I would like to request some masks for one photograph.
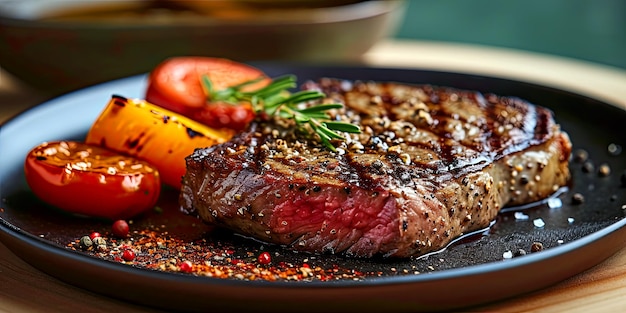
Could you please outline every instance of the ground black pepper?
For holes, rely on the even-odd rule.
[[[585,198],[584,197],[582,194],[578,193],[574,193],[572,196],[572,203],[575,204],[580,204],[584,203]]]
[[[523,249],[519,249],[517,250],[513,253],[513,257],[517,257],[522,256],[527,254],[525,250]]]
[[[88,236],[84,236],[80,238],[79,242],[79,246],[83,249],[88,249],[92,247],[93,243],[90,237]]]
[[[542,251],[543,249],[544,248],[542,243],[540,242],[533,242],[531,246],[530,250],[532,253]]]
[[[525,185],[529,183],[529,180],[527,176],[524,175],[520,177],[520,183],[521,185]]]
[[[588,157],[589,156],[587,151],[583,149],[577,149],[574,153],[574,161],[581,163],[587,161]]]
[[[585,161],[583,164],[582,168],[583,172],[587,173],[591,173],[594,172],[595,168],[595,165],[590,161]]]
[[[98,251],[106,251],[107,247],[106,240],[100,236],[96,237],[92,240],[92,241],[94,245]]]
[[[611,171],[610,166],[607,164],[605,163],[600,165],[598,171],[598,175],[601,177],[605,177],[610,175]]]

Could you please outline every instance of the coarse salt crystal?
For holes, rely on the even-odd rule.
[[[529,218],[530,217],[522,212],[515,212],[514,215],[515,219],[518,220],[528,220]]]
[[[557,208],[563,207],[562,206],[562,200],[559,198],[550,198],[547,202],[548,207],[552,209]]]
[[[540,218],[533,220],[533,223],[535,227],[541,228],[545,226],[545,222]]]

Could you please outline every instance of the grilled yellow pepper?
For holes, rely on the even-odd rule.
[[[147,161],[158,169],[163,183],[179,189],[181,185],[181,177],[185,174],[186,168],[185,158],[197,148],[203,148],[227,141],[231,138],[234,132],[229,130],[216,130],[175,113],[142,100],[128,99],[114,95],[103,111],[90,129],[85,140],[89,144],[99,145],[115,151]]]

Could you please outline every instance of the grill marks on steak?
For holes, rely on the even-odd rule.
[[[349,107],[369,117],[362,120],[359,124],[371,128],[374,135],[366,140],[374,150],[387,153],[385,145],[390,147],[399,145],[409,154],[417,153],[422,158],[412,161],[419,167],[430,170],[437,180],[446,180],[452,175],[458,177],[481,168],[504,156],[523,150],[546,141],[553,135],[554,120],[550,111],[544,108],[531,105],[519,99],[511,98],[502,98],[491,94],[486,100],[481,93],[448,89],[434,89],[428,86],[419,88],[391,83],[358,83],[345,91],[337,90],[337,81],[324,80],[317,88],[325,92],[337,101],[349,103]],[[382,142],[383,148],[376,145]]]
[[[263,241],[286,245],[301,251],[340,253],[361,257],[377,255],[403,257],[419,255],[439,249],[461,234],[487,227],[504,205],[525,203],[545,198],[567,182],[569,175],[567,164],[571,148],[567,135],[559,130],[550,111],[521,100],[452,89],[405,85],[393,83],[351,82],[332,79],[323,79],[316,83],[307,83],[303,88],[320,90],[328,94],[328,101],[345,103],[345,108],[337,112],[335,118],[361,125],[363,134],[346,134],[347,140],[338,144],[338,152],[330,152],[313,140],[304,139],[282,121],[259,122],[227,143],[195,151],[188,159],[180,201],[184,210],[196,213],[205,221]]]

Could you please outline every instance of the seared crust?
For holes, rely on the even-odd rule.
[[[571,150],[571,142],[555,123],[550,111],[518,99],[429,86],[412,86],[392,83],[350,82],[323,78],[319,83],[308,83],[304,87],[320,89],[329,96],[328,101],[345,103],[345,109],[335,113],[335,118],[361,125],[363,134],[345,134],[348,140],[338,144],[337,152],[328,151],[314,140],[303,139],[279,121],[259,122],[227,143],[199,150],[187,158],[187,172],[183,180],[180,205],[189,212],[196,212],[203,220],[267,242],[287,245],[302,251],[340,253],[362,257],[377,255],[404,257],[419,255],[439,249],[461,234],[488,226],[503,206],[530,202],[545,198],[567,182],[569,175],[567,164]]]

